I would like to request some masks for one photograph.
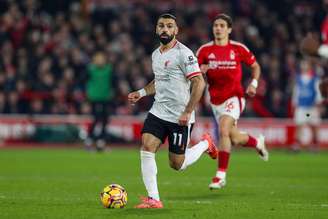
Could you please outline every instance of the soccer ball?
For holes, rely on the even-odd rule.
[[[105,208],[122,208],[126,206],[127,202],[128,199],[126,190],[121,186],[117,184],[111,184],[107,186],[106,186],[100,194],[100,198],[102,203]]]

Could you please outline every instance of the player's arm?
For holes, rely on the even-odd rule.
[[[155,94],[155,80],[153,80],[149,83],[143,88],[137,91],[132,92],[128,94],[128,101],[132,104],[136,103],[138,101],[143,97],[148,95],[152,95]]]
[[[201,46],[201,49],[200,47],[196,53],[196,56],[198,61],[201,72],[205,75],[209,68],[209,66],[207,62],[206,57],[204,53],[204,51]]]
[[[256,93],[256,90],[258,86],[258,81],[260,77],[261,71],[260,65],[259,65],[257,61],[256,61],[250,66],[251,68],[251,72],[252,78],[251,82],[248,86],[246,92],[250,97],[254,97]]]
[[[201,72],[204,74],[206,74],[206,72],[207,72],[209,68],[208,64],[201,64],[200,67]]]
[[[203,93],[205,86],[205,82],[203,76],[200,74],[195,76],[190,79],[191,83],[191,95],[188,103],[184,111],[180,117],[179,120],[179,124],[184,126],[188,125],[189,120],[191,116],[191,114],[194,110],[197,104],[200,100],[203,94]]]
[[[156,93],[155,88],[155,80],[152,80],[151,82],[146,85],[143,89],[145,90],[145,96],[150,95],[152,95]]]

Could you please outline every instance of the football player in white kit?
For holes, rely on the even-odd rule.
[[[133,104],[137,102],[143,96],[155,94],[155,100],[144,123],[142,131],[142,144],[140,153],[141,159],[141,171],[144,184],[148,193],[148,197],[141,197],[141,203],[135,208],[164,208],[160,199],[157,184],[157,168],[155,158],[155,153],[168,137],[169,149],[169,161],[171,167],[176,170],[183,170],[199,159],[203,152],[207,152],[211,158],[216,159],[218,151],[210,136],[205,134],[200,142],[192,147],[188,147],[192,127],[195,120],[195,114],[194,110],[202,95],[205,87],[205,83],[196,58],[191,50],[181,43],[176,40],[178,29],[175,16],[168,14],[164,14],[158,17],[156,28],[156,34],[160,41],[160,47],[155,50],[152,54],[152,67],[154,74],[154,80],[143,88],[128,95],[129,102]]]

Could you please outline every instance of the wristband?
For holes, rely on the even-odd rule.
[[[328,58],[328,45],[321,45],[318,49],[318,53],[321,57]]]
[[[147,95],[146,90],[143,88],[137,91],[139,93],[140,97],[143,97]]]
[[[258,81],[255,79],[252,80],[250,85],[251,85],[255,88],[259,87],[258,86]]]

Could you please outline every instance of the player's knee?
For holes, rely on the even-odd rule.
[[[238,145],[239,144],[239,140],[236,136],[232,135],[230,137],[232,144],[233,145]]]
[[[237,136],[234,132],[230,132],[230,136],[231,142],[233,145],[237,145],[239,143],[238,134]]]
[[[220,137],[223,138],[229,138],[230,136],[230,130],[228,128],[224,127],[223,127],[221,128],[220,129]]]
[[[152,145],[146,142],[143,142],[141,148],[142,151],[145,151],[155,153],[156,151],[156,147],[155,147]]]

